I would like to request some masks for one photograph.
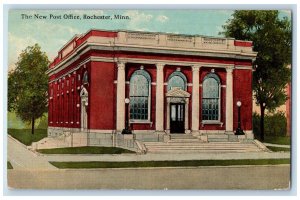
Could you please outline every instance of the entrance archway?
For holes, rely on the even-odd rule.
[[[185,121],[184,123],[185,110],[184,103],[170,103],[170,133],[185,133]]]
[[[190,133],[189,126],[188,116],[189,110],[189,100],[190,94],[180,88],[175,87],[173,88],[167,92],[166,96],[167,100],[167,125],[166,130],[167,128],[167,133]]]

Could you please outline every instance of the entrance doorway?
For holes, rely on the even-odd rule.
[[[183,103],[171,103],[170,106],[170,133],[184,133],[184,123],[185,115],[184,117],[185,111],[185,104]]]

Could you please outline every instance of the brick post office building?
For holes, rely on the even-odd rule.
[[[222,135],[234,135],[238,122],[237,101],[241,101],[241,126],[245,133],[245,138],[253,138],[252,127],[252,63],[256,56],[252,49],[252,41],[241,41],[230,38],[219,38],[194,35],[182,35],[165,33],[147,32],[118,31],[91,30],[82,35],[76,35],[59,51],[58,55],[50,65],[47,73],[49,77],[49,121],[48,136],[61,135],[64,131],[94,134],[95,138],[102,134],[120,133],[125,126],[125,122],[128,116],[130,127],[137,136],[161,133],[166,135],[176,133],[204,136],[211,134]],[[125,102],[125,98],[129,98],[128,109]]]

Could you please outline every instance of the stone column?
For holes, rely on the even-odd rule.
[[[157,67],[156,86],[156,122],[155,120],[156,128],[156,132],[163,132],[164,130],[164,87],[163,72],[164,64],[159,63],[155,66]]]
[[[116,115],[116,128],[118,132],[122,131],[125,127],[125,63],[117,63],[118,72],[117,73],[117,96]]]
[[[167,98],[167,116],[166,127],[166,131],[169,135],[170,131],[170,98]]]
[[[192,99],[192,132],[197,133],[199,132],[199,103],[200,105],[199,98],[199,74],[200,66],[192,66],[193,76],[193,80]]]
[[[233,133],[233,79],[232,77],[233,67],[230,67],[226,68],[227,73],[226,76],[226,112],[226,118],[225,116],[226,122],[225,120],[226,126],[226,132],[231,133]]]
[[[185,133],[188,134],[190,133],[189,126],[189,119],[188,121],[189,117],[189,98],[186,98],[185,101],[185,112],[184,116],[185,114],[185,120],[184,118],[185,122]]]

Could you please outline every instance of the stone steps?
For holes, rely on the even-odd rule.
[[[179,153],[200,152],[258,152],[262,150],[259,147],[253,143],[230,142],[210,142],[206,143],[198,142],[199,143],[193,142],[176,143],[172,142],[165,143],[161,142],[147,142],[143,143],[145,144],[148,153],[172,153],[170,152]]]
[[[201,140],[194,136],[189,134],[170,134],[170,141],[167,143],[197,143],[201,142]]]
[[[208,135],[207,138],[208,142],[228,142],[229,140],[229,136],[224,134],[220,134],[222,135]]]
[[[200,140],[196,138],[197,139],[172,139],[167,143],[198,143],[202,141]]]
[[[170,138],[173,139],[195,139],[196,137],[190,134],[170,134]]]
[[[187,143],[189,142],[183,143],[178,143],[170,142],[166,143],[160,142],[145,142],[143,143],[148,145],[155,146],[155,145],[162,146],[240,146],[252,146],[255,144],[251,143],[247,143],[233,142],[216,142],[200,143],[202,142],[194,143]]]

